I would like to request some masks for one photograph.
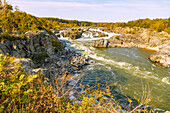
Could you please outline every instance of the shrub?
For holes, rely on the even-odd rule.
[[[64,102],[60,102],[62,99],[57,96],[57,94],[54,94],[51,85],[48,86],[44,85],[44,78],[42,74],[43,73],[41,73],[34,75],[26,74],[22,68],[20,64],[11,63],[14,58],[10,57],[2,56],[1,54],[0,63],[0,74],[1,72],[0,79],[0,112],[42,112],[55,111],[58,109],[62,109]]]
[[[170,34],[170,27],[169,27],[165,29],[166,32]]]
[[[163,28],[161,27],[163,26],[159,26],[157,29],[158,32],[161,32]]]
[[[118,36],[114,37],[119,40],[120,38],[120,36]]]
[[[48,57],[47,51],[45,51],[41,53],[38,53],[35,55],[34,56],[32,59],[34,61],[41,61],[39,62],[43,61],[46,57]]]
[[[52,44],[55,48],[56,47],[57,50],[61,50],[63,48],[60,42],[57,40],[52,39]]]

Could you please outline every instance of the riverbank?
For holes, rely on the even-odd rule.
[[[92,112],[95,106],[100,106],[104,107],[98,111],[108,110],[107,109],[114,111],[121,112],[126,110],[129,111],[133,109],[137,106],[136,100],[132,100],[126,101],[126,99],[130,99],[115,91],[111,94],[117,95],[116,97],[117,102],[106,98],[111,98],[111,95],[105,94],[106,89],[101,88],[103,87],[98,87],[99,92],[94,89],[93,93],[90,93],[91,97],[84,95],[84,94],[88,93],[88,88],[87,84],[80,86],[82,78],[77,81],[78,83],[73,82],[74,76],[78,76],[83,70],[83,66],[87,65],[95,61],[89,61],[89,57],[87,57],[73,50],[69,49],[64,41],[60,41],[53,35],[47,34],[47,32],[41,32],[29,36],[29,41],[28,39],[6,40],[1,40],[0,49],[1,47],[1,53],[10,55],[9,56],[1,55],[1,61],[3,65],[0,65],[2,69],[0,70],[4,74],[2,77],[5,82],[1,81],[4,86],[3,88],[8,88],[9,84],[5,81],[16,81],[11,83],[12,89],[16,89],[18,82],[22,88],[18,91],[17,89],[13,95],[13,93],[8,95],[5,93],[1,96],[3,96],[2,102],[4,102],[7,96],[10,101],[15,96],[20,97],[20,99],[12,100],[15,104],[14,107],[10,105],[10,103],[3,104],[4,108],[0,110],[3,111],[13,111],[16,107],[21,109],[20,106],[27,105],[31,105],[33,109],[29,109],[22,106],[22,110],[31,111],[35,109],[34,107],[35,105],[37,111],[41,111],[48,110],[56,111],[54,108],[60,109],[59,108],[58,104],[54,107],[50,107],[49,104],[50,104],[60,103],[60,106],[66,108],[68,107],[61,104],[61,103],[65,102],[69,104],[70,101],[76,101],[71,103],[72,107],[78,106],[77,107],[78,110],[82,104],[83,108],[86,100],[89,107]],[[28,102],[32,99],[32,96],[36,100],[30,102],[38,102],[34,105]],[[25,98],[28,100],[18,104],[14,102],[23,101],[25,96],[30,98]],[[78,99],[77,96],[82,96],[88,99]],[[106,108],[101,105],[107,103],[109,107]],[[104,98],[104,103],[102,100],[98,100],[100,98]],[[48,105],[40,100],[43,100],[48,103]],[[92,91],[89,83],[89,91]],[[82,92],[80,89],[87,90],[82,93]],[[129,101],[132,101],[133,105],[130,105]],[[8,110],[6,104],[11,107]],[[117,101],[121,99],[122,100],[119,104]],[[11,79],[13,74],[15,79]],[[62,98],[61,102],[57,99]],[[40,107],[37,103],[42,104]],[[107,93],[111,92],[108,89]],[[92,102],[97,100],[97,103]],[[117,106],[117,108],[112,109],[112,108]],[[63,48],[57,48],[58,46]],[[93,101],[89,101],[90,98]],[[48,94],[51,95],[53,96],[48,96]],[[41,98],[39,100],[39,95]],[[85,86],[87,89],[84,89]],[[24,97],[19,96],[23,95]],[[31,86],[31,90],[29,86]],[[8,93],[8,89],[6,92]],[[102,95],[100,93],[103,92]],[[99,103],[103,103],[100,105]],[[32,58],[25,58],[30,57]]]
[[[147,31],[147,29],[142,28],[116,28],[112,30],[110,29],[106,29],[102,28],[101,30],[104,32],[106,32],[112,34],[113,31],[117,33],[121,33],[121,35],[113,36],[112,37],[108,39],[104,39],[104,38],[99,40],[95,40],[92,44],[93,47],[102,48],[113,48],[117,47],[124,48],[130,48],[134,47],[146,49],[156,51],[157,51],[155,54],[158,54],[154,56],[154,54],[152,55],[149,57],[152,62],[158,63],[165,67],[170,67],[169,62],[170,57],[169,56],[170,51],[169,51],[168,47],[169,47],[168,43],[170,40],[170,36],[168,33],[164,32],[159,33],[155,31]],[[161,52],[163,51],[168,51],[166,52]]]

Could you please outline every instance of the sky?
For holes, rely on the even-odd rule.
[[[128,22],[126,21],[141,19],[148,18],[152,19],[157,18],[166,18],[170,17],[170,0],[8,0],[6,1],[14,6],[18,6],[20,10],[39,17],[55,17],[65,19],[96,22]]]

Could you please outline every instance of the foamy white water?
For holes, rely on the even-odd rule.
[[[106,59],[103,57],[101,56],[103,55],[98,56],[96,52],[95,54],[95,48],[91,47],[83,46],[85,45],[78,43],[80,44],[73,44],[76,49],[80,49],[85,51],[83,52],[92,58],[103,62],[105,62],[103,63],[109,64],[115,67],[123,69],[130,74],[134,74],[132,75],[142,78],[149,79],[153,79],[159,81],[157,82],[162,82],[166,84],[169,84],[169,81],[168,83],[165,79],[161,80],[163,79],[161,78],[158,77],[160,76],[155,73],[147,71],[143,71],[145,70],[145,68],[143,69],[139,69],[141,68],[137,66],[133,66],[133,65],[126,62],[118,62],[111,59]],[[76,41],[82,41],[82,42],[86,40],[87,39],[79,39]],[[155,67],[155,66],[153,63],[152,65]],[[138,57],[137,55],[136,57]]]
[[[170,84],[170,82],[169,77],[165,77],[161,80],[165,83],[168,84]]]

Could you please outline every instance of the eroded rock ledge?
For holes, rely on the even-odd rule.
[[[115,36],[109,39],[103,39],[94,41],[92,44],[93,47],[109,47],[111,48],[118,47],[126,48],[137,47],[141,48],[154,47],[151,45],[147,42],[140,38],[136,38],[135,36],[128,34],[122,34],[124,35],[116,36]]]
[[[150,55],[149,59],[154,62],[156,63],[160,63],[162,66],[166,67],[170,67],[170,42],[167,44],[162,46],[159,50],[159,51],[156,52],[151,55]]]

